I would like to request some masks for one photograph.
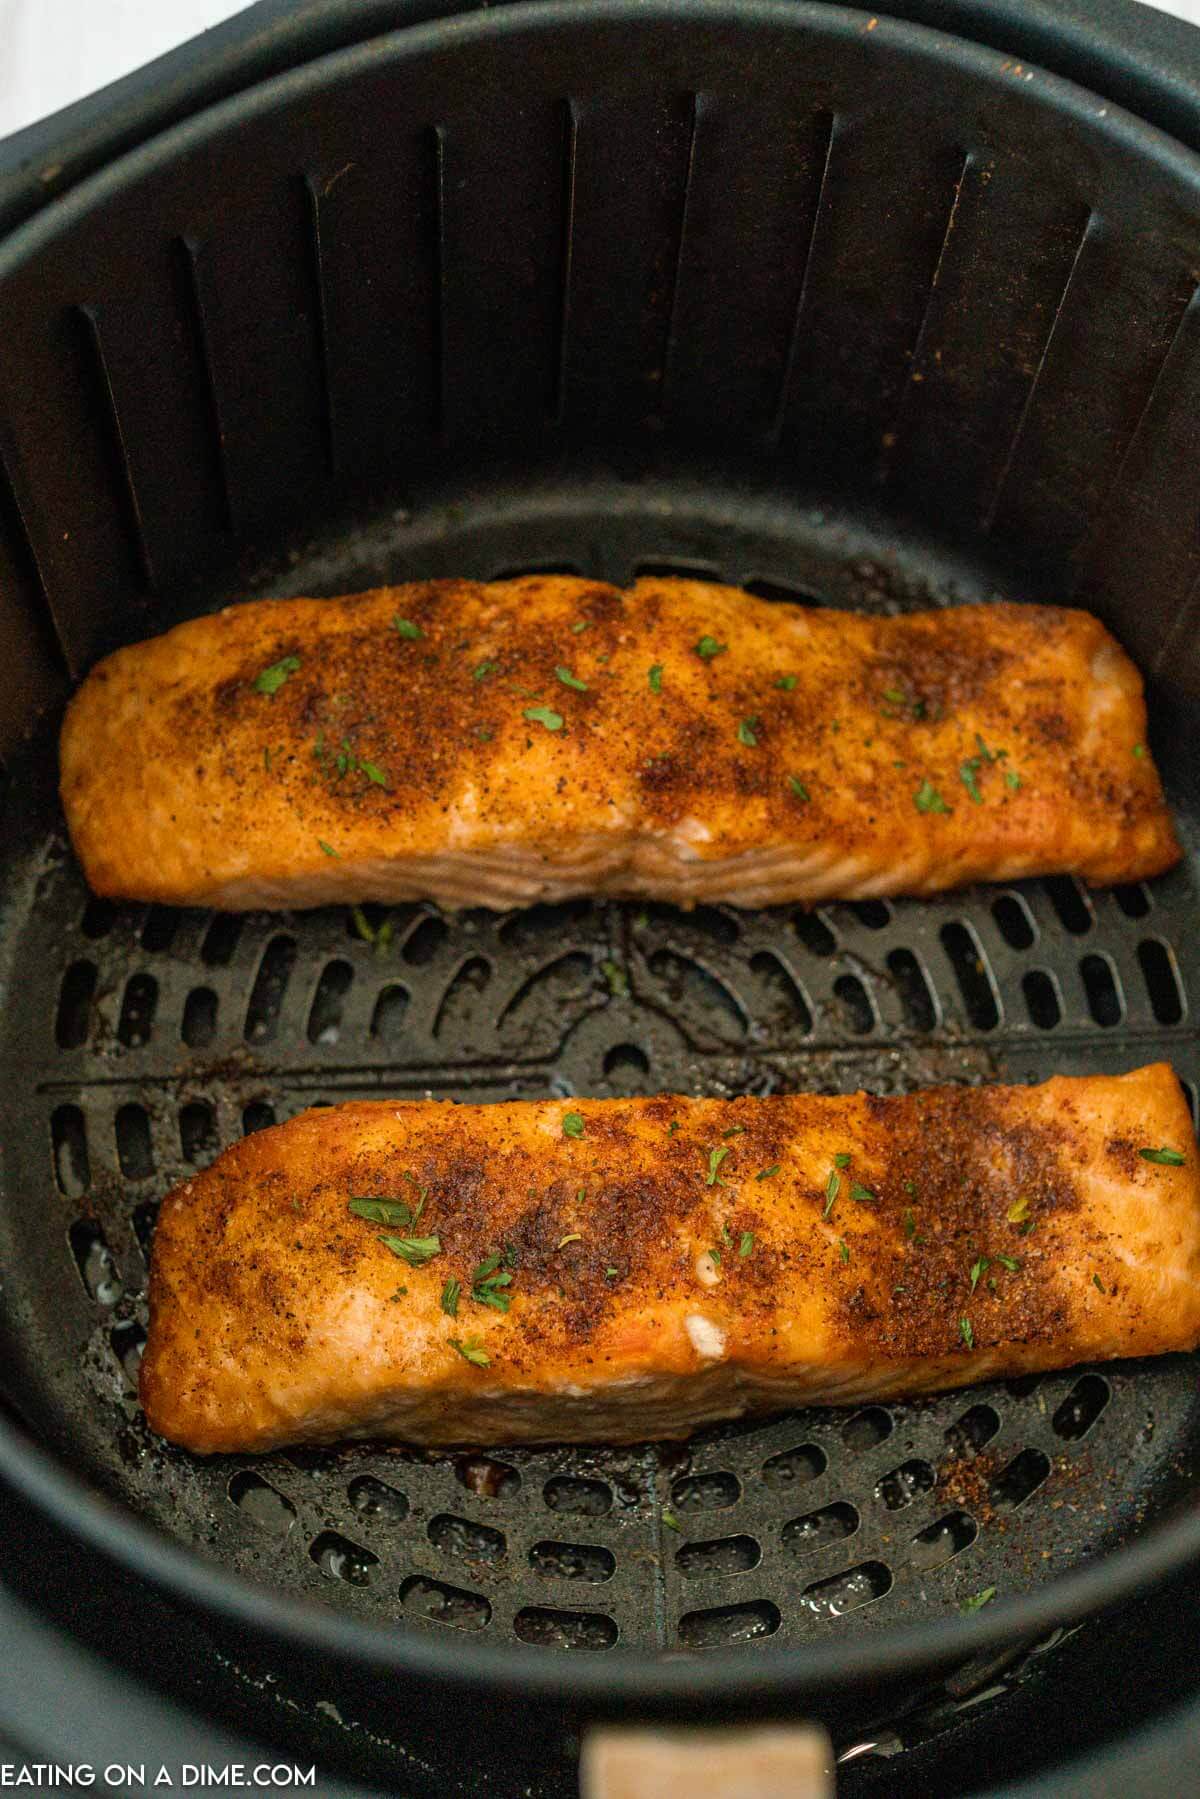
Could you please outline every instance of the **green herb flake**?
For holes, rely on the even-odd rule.
[[[943,797],[930,781],[926,778],[914,794],[914,803],[918,812],[927,814],[934,813],[949,814],[952,809],[946,803]]]
[[[1003,1253],[998,1253],[995,1257],[996,1261],[1010,1273],[1016,1273],[1020,1271],[1022,1265],[1019,1259]]]
[[[582,1241],[582,1233],[575,1232],[567,1234],[560,1240],[556,1246],[556,1250],[560,1251],[573,1242],[577,1242]]]
[[[411,1225],[414,1221],[411,1207],[406,1202],[375,1196],[353,1196],[348,1203],[348,1209],[352,1214],[369,1222],[402,1228]]]
[[[962,1613],[968,1615],[975,1613],[992,1601],[996,1595],[997,1590],[993,1585],[962,1601],[960,1609]]]
[[[705,1183],[708,1186],[724,1186],[725,1182],[719,1178],[718,1170],[722,1161],[730,1153],[728,1147],[719,1147],[712,1150],[709,1156],[708,1171]]]
[[[903,691],[893,686],[883,690],[883,699],[896,706],[903,706],[906,702],[906,697]]]
[[[746,1134],[746,1126],[738,1124],[723,1132],[722,1135],[723,1140],[727,1140],[737,1135]]]
[[[271,752],[269,747],[264,747],[263,754],[263,761],[264,771],[270,774],[271,768]]]
[[[577,1112],[569,1112],[562,1118],[562,1134],[567,1137],[580,1140],[584,1134],[584,1120],[582,1115]]]
[[[842,1169],[847,1168],[852,1160],[851,1152],[838,1152],[834,1157],[834,1163],[837,1168]]]
[[[393,627],[401,638],[410,641],[416,641],[424,638],[425,633],[419,626],[406,619],[396,616],[392,620]]]
[[[449,1277],[446,1282],[442,1291],[440,1302],[442,1311],[452,1317],[457,1317],[459,1300],[461,1292],[461,1282],[453,1277]]]
[[[500,1268],[501,1262],[509,1258],[497,1251],[482,1261],[472,1274],[471,1298],[474,1303],[490,1307],[502,1313],[507,1313],[511,1304],[511,1297],[505,1290],[512,1283],[512,1274]]]
[[[493,740],[494,734],[490,728],[485,726],[476,728],[474,735],[482,742],[489,742]]]
[[[769,1179],[776,1175],[780,1172],[781,1164],[776,1163],[756,1174],[754,1178],[758,1181]]]
[[[843,1264],[848,1264],[850,1260],[850,1250],[844,1238],[840,1238],[838,1246],[840,1258]]]
[[[719,1268],[721,1266],[722,1258],[720,1249],[716,1247],[711,1247],[707,1252],[714,1265]]]
[[[856,1182],[851,1184],[850,1191],[850,1196],[853,1201],[859,1203],[874,1204],[877,1197],[873,1191]]]
[[[972,1266],[969,1272],[970,1292],[974,1293],[979,1281],[990,1265],[990,1258],[986,1256],[980,1256]]]
[[[973,1350],[975,1345],[974,1333],[970,1318],[962,1316],[959,1322],[959,1326],[961,1338],[968,1350]]]
[[[917,1190],[914,1182],[910,1179],[906,1179],[902,1184],[905,1192],[911,1197],[916,1197]]]
[[[983,805],[983,796],[978,785],[978,775],[981,764],[981,758],[975,757],[963,762],[959,768],[959,777],[973,803]]]
[[[682,1527],[673,1511],[664,1508],[661,1514],[662,1521],[665,1527],[677,1533],[681,1532]]]
[[[601,963],[601,970],[604,975],[611,995],[618,997],[626,996],[629,992],[628,976],[624,967],[609,958]]]
[[[740,1234],[738,1249],[739,1258],[745,1259],[751,1255],[755,1246],[755,1237],[753,1233],[747,1231]]]
[[[909,1240],[915,1238],[916,1230],[915,1214],[911,1208],[906,1208],[903,1214],[903,1229],[905,1238]]]
[[[278,662],[262,670],[256,677],[253,684],[256,691],[267,696],[273,696],[301,666],[300,658],[294,655],[289,655]]]
[[[712,635],[704,634],[694,646],[696,654],[703,660],[708,661],[727,652],[727,646],[718,642]]]
[[[1099,1275],[1094,1273],[1092,1277],[1092,1283],[1102,1295],[1106,1294],[1106,1289]]]
[[[681,1128],[677,1120],[671,1120],[668,1126],[667,1131],[668,1138],[672,1137]]]
[[[604,1272],[605,1279],[610,1280],[618,1278],[619,1274],[619,1270],[614,1266],[609,1265]]]
[[[1021,1225],[1027,1221],[1029,1214],[1029,1201],[1027,1196],[1021,1196],[1007,1209],[1006,1218],[1009,1223]]]
[[[389,1296],[389,1303],[395,1303],[407,1295],[408,1289],[406,1285],[401,1285],[395,1289],[393,1293]]]
[[[440,1237],[434,1235],[429,1237],[419,1238],[388,1236],[380,1236],[379,1240],[385,1244],[397,1257],[413,1267],[420,1267],[441,1253]]]
[[[318,838],[317,841],[319,847],[326,856],[335,859],[341,859],[339,852],[322,839]]]
[[[466,1361],[476,1367],[485,1368],[490,1367],[490,1358],[478,1339],[471,1338],[463,1340],[451,1338],[448,1344]]]
[[[839,1194],[841,1183],[840,1175],[835,1170],[831,1170],[825,1187],[826,1205],[822,1213],[822,1220],[828,1219]]]
[[[527,721],[542,724],[549,732],[557,732],[563,728],[564,722],[562,715],[547,706],[527,707],[522,714]]]
[[[1142,759],[1146,756],[1146,746],[1142,743],[1138,743],[1133,746],[1133,754],[1135,758]]]
[[[563,666],[557,666],[555,672],[557,679],[568,687],[579,692],[588,692],[588,684],[574,675],[570,670]]]
[[[364,774],[370,782],[383,788],[387,788],[387,777],[383,770],[376,764],[370,761],[360,760],[357,765],[360,772]]]
[[[808,802],[810,798],[809,791],[796,775],[790,775],[789,780],[789,787],[794,796],[803,802]]]
[[[648,682],[650,690],[656,694],[661,694],[662,688],[663,664],[654,664],[648,671]]]
[[[472,670],[472,677],[475,682],[480,683],[498,671],[499,665],[495,660],[483,660]]]
[[[758,741],[756,730],[760,722],[758,716],[744,718],[738,723],[737,735],[739,742],[748,747],[757,747]]]
[[[577,620],[572,623],[570,627],[573,634],[578,635],[590,628],[591,620]]]
[[[1137,1152],[1141,1158],[1152,1164],[1175,1167],[1185,1166],[1185,1158],[1183,1154],[1169,1146],[1159,1148],[1142,1148]]]
[[[797,684],[797,677],[791,673],[780,677],[776,680],[775,685],[777,689],[790,692],[794,690]]]

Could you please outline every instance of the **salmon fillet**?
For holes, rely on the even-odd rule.
[[[196,1452],[252,1451],[360,1436],[432,1445],[674,1438],[710,1421],[800,1404],[912,1395],[1076,1362],[1194,1348],[1200,1340],[1200,1180],[1189,1110],[1173,1071],[1162,1063],[1119,1077],[1060,1078],[1034,1088],[935,1089],[905,1097],[657,1098],[499,1103],[368,1102],[312,1111],[241,1141],[165,1198],[153,1248],[149,1332],[140,1393],[152,1429]]]
[[[1180,853],[1145,739],[1146,715],[1138,672],[1098,621],[1081,611],[996,603],[882,618],[764,601],[734,589],[685,580],[641,580],[630,592],[578,579],[541,576],[487,585],[443,580],[329,601],[302,599],[241,604],[110,656],[91,673],[69,707],[61,737],[61,793],[73,841],[91,887],[101,895],[238,909],[430,898],[443,904],[505,907],[589,892],[749,905],[937,891],[966,881],[1070,871],[1102,883],[1150,876],[1174,864]]]

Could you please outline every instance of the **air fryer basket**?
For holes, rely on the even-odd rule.
[[[486,1099],[554,1092],[847,1090],[1119,1069],[1169,1058],[1194,1095],[1200,1071],[1189,1000],[1200,988],[1194,860],[1158,883],[1091,895],[1067,879],[911,902],[761,912],[587,903],[500,916],[416,908],[233,918],[90,901],[67,848],[53,793],[52,706],[101,651],[237,595],[340,592],[382,580],[562,568],[614,581],[676,568],[812,604],[894,609],[1007,595],[1084,603],[1108,621],[1149,676],[1152,739],[1188,849],[1195,832],[1197,655],[1200,164],[1152,129],[1033,67],[881,17],[813,4],[634,5],[526,5],[373,40],[219,105],[89,180],[0,245],[0,639],[23,678],[0,697],[10,757],[0,963],[7,1003],[0,1024],[0,1380],[9,1403],[86,1480],[224,1570],[385,1629],[358,1650],[447,1674],[446,1643],[475,1676],[597,1694],[631,1676],[688,1682],[698,1704],[749,1659],[759,1686],[821,1669],[820,1645],[895,1642],[892,1626],[947,1620],[929,1663],[961,1651],[963,1602],[993,1587],[995,1614],[1109,1553],[1119,1588],[1123,1546],[1178,1519],[1200,1446],[1194,1358],[1071,1371],[912,1405],[806,1413],[635,1451],[490,1451],[450,1458],[373,1449],[195,1461],[148,1436],[133,1396],[155,1206],[168,1186],[239,1135],[313,1104],[390,1091]],[[31,714],[48,704],[51,721],[22,746]]]

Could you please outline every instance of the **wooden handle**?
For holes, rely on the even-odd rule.
[[[584,1740],[580,1768],[581,1799],[737,1799],[832,1799],[835,1791],[832,1746],[818,1726],[806,1725],[684,1731],[653,1728],[602,1727],[592,1731]]]

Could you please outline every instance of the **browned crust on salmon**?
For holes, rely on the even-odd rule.
[[[430,582],[339,599],[267,601],[233,607],[111,656],[90,674],[68,710],[61,741],[61,793],[73,840],[91,887],[104,895],[232,908],[420,898],[500,907],[588,891],[751,904],[937,890],[974,879],[1072,871],[1099,883],[1152,876],[1174,864],[1180,852],[1146,742],[1146,716],[1139,674],[1097,619],[1077,610],[996,603],[885,618],[766,602],[734,589],[685,580],[642,580],[630,592],[563,576],[494,583]],[[259,678],[282,664],[291,672],[269,693]]]
[[[1086,1360],[1193,1348],[1200,1339],[1200,1177],[1187,1102],[1170,1068],[1161,1064],[1121,1077],[1057,1078],[1038,1088],[937,1089],[904,1097],[579,1100],[464,1106],[433,1102],[364,1102],[313,1111],[240,1142],[165,1199],[153,1250],[150,1330],[140,1389],[151,1426],[195,1451],[248,1450],[359,1435],[437,1443],[675,1437],[708,1420],[792,1404],[911,1394]],[[423,1192],[426,1206],[411,1230],[373,1223],[350,1212],[351,1195],[392,1196],[413,1206]],[[475,1271],[493,1257],[511,1308],[503,1313],[472,1297]],[[437,1237],[432,1260],[410,1267],[380,1239],[391,1235]],[[1146,1161],[1141,1147],[1182,1154],[1183,1166]],[[442,1301],[449,1280],[461,1285],[453,1317]],[[486,1366],[466,1360],[454,1342],[482,1351]]]

